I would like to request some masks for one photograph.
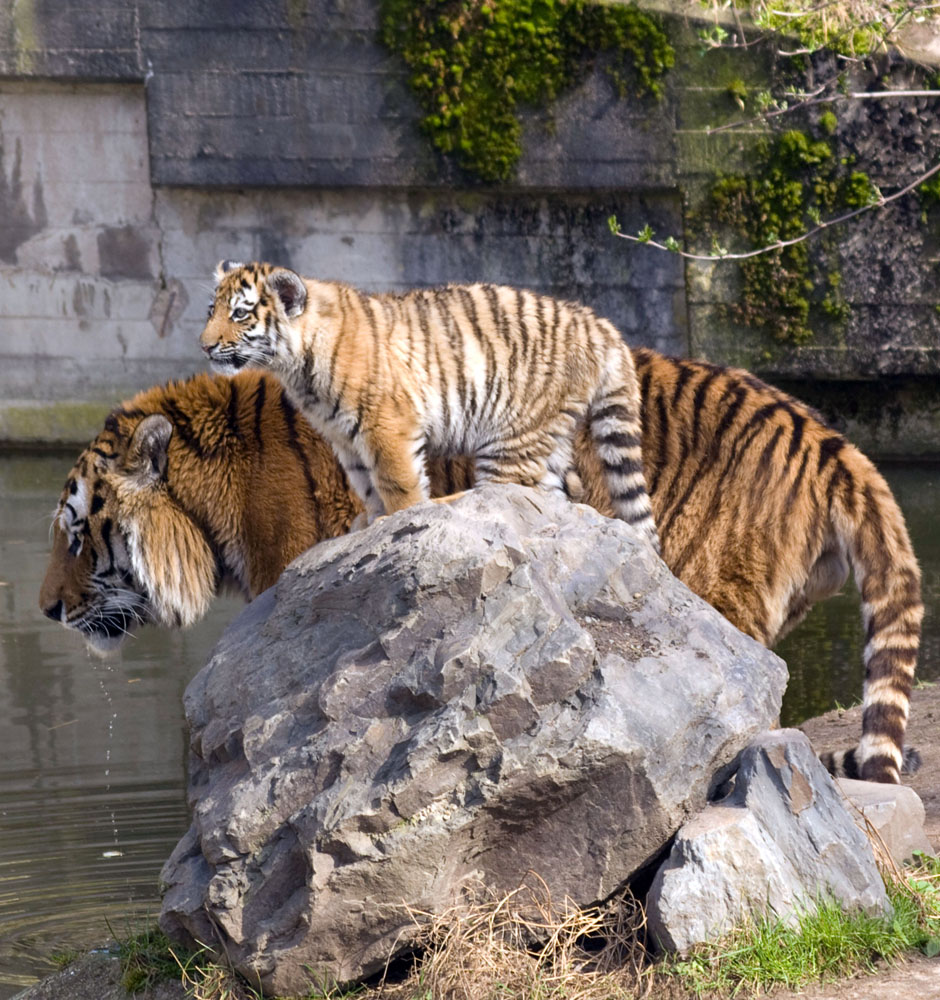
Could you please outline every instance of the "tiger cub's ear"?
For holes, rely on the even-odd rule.
[[[214,274],[216,284],[220,283],[225,274],[237,268],[244,266],[242,263],[232,260],[222,260],[216,266]]]
[[[307,291],[303,279],[295,272],[287,268],[280,267],[272,270],[266,280],[267,286],[279,300],[288,318],[294,318],[302,313],[306,305]]]
[[[167,465],[167,448],[173,429],[169,420],[161,414],[151,414],[140,422],[132,435],[125,462],[125,472],[134,477],[142,488],[149,487],[163,478]]]

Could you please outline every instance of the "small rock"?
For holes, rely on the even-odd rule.
[[[655,877],[648,898],[648,920],[653,939],[665,950],[687,952],[693,945],[721,937],[746,920],[772,914],[790,923],[801,910],[813,910],[820,894],[834,898],[847,908],[872,914],[889,912],[890,906],[870,844],[850,815],[842,796],[812,750],[807,737],[794,729],[763,734],[743,752],[733,791],[723,802],[708,806],[680,829],[669,857]]]
[[[914,790],[906,786],[838,778],[836,783],[850,803],[849,811],[859,828],[873,840],[876,852],[883,846],[893,861],[899,865],[911,860],[916,850],[932,855],[934,850],[924,830],[925,810],[922,801]]]

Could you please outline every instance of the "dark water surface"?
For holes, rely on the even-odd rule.
[[[51,516],[74,455],[0,455],[0,999],[5,1000],[52,969],[53,953],[102,944],[110,935],[106,919],[117,934],[150,926],[158,912],[157,878],[163,862],[188,824],[184,788],[185,739],[181,705],[182,693],[241,601],[218,601],[208,619],[192,630],[171,634],[147,628],[127,643],[116,660],[100,660],[89,655],[78,637],[40,615],[36,601],[48,553]]]
[[[39,615],[36,598],[46,562],[50,517],[74,455],[0,455],[0,1000],[5,1000],[52,969],[53,953],[101,944],[110,934],[106,919],[117,934],[149,926],[159,910],[157,883],[160,868],[188,824],[184,797],[186,741],[180,704],[185,686],[204,662],[213,643],[242,603],[232,599],[217,602],[209,619],[189,631],[171,634],[145,628],[115,660],[103,661],[90,657],[77,637]],[[862,640],[855,589],[821,604],[779,650],[790,663],[791,678],[784,708],[784,722],[791,723],[860,697]],[[933,525],[940,496],[940,465],[896,465],[884,470],[905,512],[924,571],[928,611],[921,676],[940,677],[940,534]]]

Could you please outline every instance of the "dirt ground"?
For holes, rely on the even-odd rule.
[[[770,995],[776,1000],[940,1000],[940,960],[915,956],[905,962],[834,984],[814,986],[802,991],[776,990]],[[185,1000],[186,994],[178,983],[163,983],[151,990],[129,996],[119,985],[120,973],[117,961],[103,956],[87,956],[66,969],[20,994],[17,1000]],[[921,752],[922,766],[916,774],[907,776],[905,780],[921,796],[926,812],[925,830],[935,848],[940,848],[940,684],[914,691],[907,743]],[[861,723],[861,708],[834,710],[801,726],[818,749],[849,747],[857,741]],[[676,991],[669,990],[670,1000],[677,1000]],[[655,993],[647,1000],[664,1000]]]
[[[921,955],[903,963],[883,969],[872,975],[860,976],[834,984],[810,987],[801,992],[782,991],[771,994],[772,1000],[788,1000],[799,997],[808,1000],[940,1000],[940,959],[927,959]]]
[[[920,752],[923,764],[915,774],[904,776],[904,782],[915,790],[923,802],[926,811],[925,830],[935,849],[940,849],[940,683],[914,690],[912,695],[910,720],[908,726],[906,743]],[[861,729],[861,706],[845,710],[838,709],[806,722],[800,727],[809,737],[817,751],[847,748],[857,742]],[[919,1000],[918,994],[912,994],[913,1000]]]

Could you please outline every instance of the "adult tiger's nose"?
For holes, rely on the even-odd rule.
[[[42,609],[44,614],[49,618],[60,623],[63,620],[64,614],[63,600],[59,599],[52,605],[48,605]]]

